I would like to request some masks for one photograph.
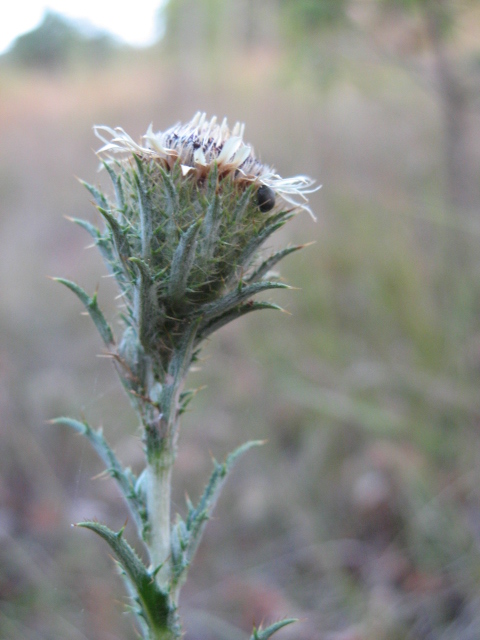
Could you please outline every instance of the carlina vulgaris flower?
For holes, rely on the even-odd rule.
[[[277,174],[273,168],[264,164],[256,157],[253,147],[243,140],[245,124],[237,122],[230,131],[225,117],[220,124],[214,116],[208,121],[205,113],[197,112],[190,122],[185,124],[179,123],[163,132],[154,132],[151,124],[143,138],[143,144],[136,143],[120,126],[114,129],[106,126],[95,126],[95,133],[105,144],[98,152],[102,156],[133,154],[164,161],[166,167],[172,169],[174,164],[179,161],[183,175],[193,174],[197,180],[203,180],[215,163],[220,177],[232,175],[240,182],[258,184],[258,203],[261,211],[269,211],[275,206],[277,195],[280,199],[279,206],[285,204],[307,211],[315,221],[315,217],[308,204],[307,195],[317,191],[321,186],[313,187],[315,181],[307,176],[301,175],[289,178],[283,178]]]
[[[107,261],[120,286],[131,322],[145,350],[156,359],[160,353],[161,367],[165,368],[196,318],[202,318],[196,333],[196,345],[225,323],[261,306],[250,305],[254,296],[268,289],[287,286],[277,282],[272,267],[284,257],[301,246],[287,248],[264,259],[261,250],[266,240],[289,219],[304,209],[314,218],[306,196],[316,190],[312,179],[302,175],[284,179],[257,158],[251,145],[243,142],[244,125],[239,123],[230,129],[225,118],[220,124],[214,116],[209,120],[199,111],[190,122],[155,133],[151,125],[139,144],[121,128],[95,126],[95,132],[104,144],[97,152],[115,184],[116,203],[101,195],[99,210],[107,223],[101,241],[111,257]]]
[[[84,220],[76,220],[91,236],[120,288],[120,326],[114,331],[100,309],[95,293],[91,298],[80,286],[67,280],[58,279],[76,294],[95,324],[141,424],[145,449],[145,467],[138,477],[129,469],[123,467],[101,432],[93,429],[87,423],[65,417],[56,419],[86,436],[107,466],[110,475],[116,479],[145,546],[148,563],[144,563],[123,536],[124,528],[117,532],[92,520],[79,525],[95,532],[107,542],[120,563],[138,625],[145,639],[179,640],[182,636],[178,608],[179,594],[228,472],[241,455],[262,441],[249,441],[232,452],[221,465],[215,461],[213,471],[196,506],[188,500],[186,518],[177,515],[171,524],[171,490],[172,468],[176,455],[180,419],[196,391],[185,389],[186,378],[205,341],[216,331],[243,316],[257,310],[280,310],[278,306],[256,296],[277,289],[288,289],[288,285],[279,281],[273,269],[280,260],[306,245],[289,246],[264,256],[264,243],[301,209],[311,213],[306,196],[316,190],[310,177],[300,176],[283,179],[256,157],[252,147],[243,140],[244,126],[238,123],[230,131],[226,120],[207,119],[204,113],[197,113],[191,121],[157,133],[150,127],[139,145],[122,128],[96,127],[95,132],[104,144],[98,153],[115,189],[111,196],[85,183],[104,222],[102,229]],[[276,631],[294,621],[291,617],[260,630],[254,629],[251,639],[270,638]]]

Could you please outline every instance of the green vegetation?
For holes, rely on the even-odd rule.
[[[47,10],[40,25],[33,30],[17,38],[7,53],[3,55],[5,63],[22,68],[49,71],[68,71],[73,65],[77,64],[96,66],[105,64],[122,46],[110,35],[96,30],[83,30],[73,22],[54,12]]]
[[[450,29],[440,41],[450,69],[463,89],[460,144],[461,200],[451,190],[447,137],[445,101],[438,92],[434,51],[422,28],[424,14],[377,3],[349,2],[345,21],[301,35],[303,47],[285,22],[282,2],[237,3],[232,0],[211,15],[219,21],[216,41],[207,41],[206,12],[190,21],[187,9],[176,16],[179,37],[101,69],[44,79],[31,71],[5,76],[0,100],[1,269],[5,274],[0,315],[0,406],[1,638],[135,638],[131,625],[111,601],[110,565],[101,542],[69,524],[92,515],[119,531],[125,522],[123,505],[112,480],[91,480],[102,468],[86,447],[79,462],[79,438],[42,424],[56,415],[88,415],[90,424],[100,424],[119,457],[137,473],[141,446],[130,445],[138,424],[117,389],[109,361],[93,357],[101,351],[73,303],[43,275],[61,273],[97,294],[110,324],[116,326],[111,279],[98,279],[99,259],[86,246],[84,231],[58,221],[63,216],[88,218],[90,208],[73,175],[83,175],[91,184],[101,180],[91,165],[92,123],[121,123],[137,137],[153,119],[155,130],[190,117],[196,108],[247,122],[246,136],[284,176],[303,171],[325,185],[311,200],[319,223],[300,216],[283,233],[282,244],[315,240],[317,244],[286,259],[281,274],[301,292],[275,292],[275,300],[292,314],[253,314],[222,330],[206,350],[198,372],[191,373],[191,387],[206,387],[194,397],[195,413],[185,412],[175,503],[182,506],[185,492],[196,502],[212,468],[206,449],[218,460],[248,438],[268,437],[268,444],[246,457],[234,472],[192,566],[191,582],[181,601],[187,638],[242,639],[252,628],[292,614],[301,621],[278,632],[279,639],[356,638],[372,640],[472,640],[480,625],[479,493],[480,268],[478,212],[480,168],[478,114],[478,2],[442,4],[455,9]],[[135,540],[135,523],[128,522],[125,535]],[[113,595],[124,598],[120,579]]]

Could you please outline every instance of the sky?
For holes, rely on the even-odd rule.
[[[16,0],[4,4],[4,8],[0,13],[0,54],[7,50],[16,37],[35,28],[41,22],[44,12],[49,9],[62,14],[66,17],[85,20],[95,26],[113,33],[133,45],[146,45],[152,43],[156,35],[155,29],[157,24],[155,15],[160,5],[164,4],[166,0],[50,0],[46,3],[41,0]]]

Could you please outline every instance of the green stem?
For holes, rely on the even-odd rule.
[[[171,492],[171,481],[173,458],[172,452],[167,452],[162,454],[160,458],[148,464],[146,475],[146,498],[150,531],[148,543],[152,567],[156,569],[160,567],[156,575],[157,584],[162,588],[168,588],[170,576],[170,514]]]
[[[150,629],[148,637],[147,635],[146,640],[178,640],[181,636],[174,631],[161,629]]]

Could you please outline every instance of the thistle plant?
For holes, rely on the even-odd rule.
[[[223,463],[214,462],[213,472],[196,506],[187,500],[187,516],[171,518],[171,475],[177,449],[180,418],[195,392],[185,388],[186,376],[206,340],[217,330],[238,318],[256,310],[281,308],[275,304],[254,299],[256,295],[270,290],[289,288],[271,271],[279,261],[303,246],[291,246],[267,255],[262,250],[263,243],[299,211],[308,209],[306,194],[312,191],[312,179],[302,176],[284,180],[257,159],[251,147],[243,141],[243,125],[237,124],[230,130],[225,119],[221,124],[199,113],[189,122],[155,134],[150,126],[140,145],[120,128],[96,127],[96,134],[104,143],[98,154],[113,184],[112,198],[86,182],[103,222],[101,230],[85,220],[73,219],[91,235],[120,290],[120,334],[116,336],[93,296],[71,281],[57,278],[77,295],[94,322],[142,428],[146,467],[137,478],[129,468],[124,468],[100,430],[93,429],[87,422],[64,417],[55,420],[85,435],[118,484],[145,548],[145,563],[125,538],[123,529],[117,532],[93,520],[77,524],[94,531],[108,543],[116,558],[131,599],[131,606],[143,638],[154,640],[174,640],[182,636],[178,607],[179,593],[228,472],[239,456],[260,442],[247,442],[229,455]],[[293,620],[285,619],[266,628],[254,629],[251,640],[265,640]]]

